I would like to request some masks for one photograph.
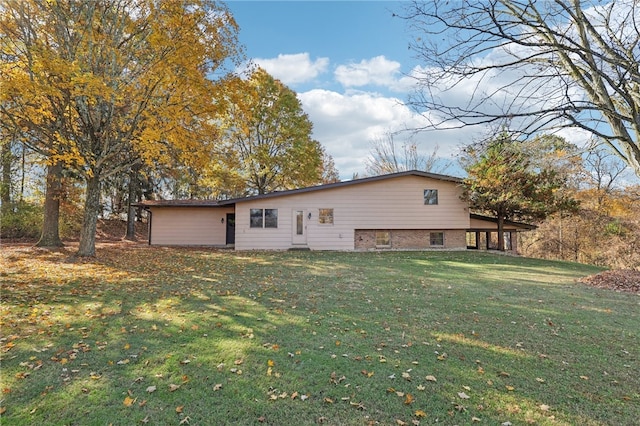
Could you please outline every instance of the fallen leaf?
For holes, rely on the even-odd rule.
[[[422,410],[416,410],[414,414],[417,417],[422,418],[427,416],[426,412]]]
[[[123,404],[128,407],[132,406],[135,401],[135,399],[128,396],[124,398]]]
[[[188,424],[189,424],[190,418],[191,417],[187,416],[179,422],[179,425]]]
[[[583,375],[579,377],[584,380],[589,380],[589,378],[590,377],[586,376]]]
[[[213,391],[217,391],[221,389],[222,389],[222,384],[217,384],[213,386]]]
[[[147,387],[146,390],[148,393],[152,393],[156,391],[157,389],[158,388],[154,385]]]
[[[417,388],[417,390],[422,391],[423,391],[427,388],[423,385],[418,385]]]
[[[414,401],[414,397],[409,393],[407,393],[405,397],[404,403],[405,405],[409,405],[413,403]]]
[[[458,395],[461,399],[468,399],[470,398],[467,394],[463,392],[459,392]]]
[[[173,392],[180,388],[180,385],[172,384],[170,384],[169,387],[170,392]]]
[[[515,389],[515,387],[508,385],[506,385],[506,389],[509,391],[514,391]]]
[[[424,378],[428,381],[437,382],[436,376],[435,378],[433,375],[429,375]]]
[[[472,422],[481,422],[481,419],[477,417],[472,417]]]
[[[541,404],[539,407],[541,411],[549,411],[550,407],[550,406],[545,404]]]
[[[181,406],[177,406],[175,409],[175,412],[179,414],[183,412],[183,410],[184,406],[182,404]]]

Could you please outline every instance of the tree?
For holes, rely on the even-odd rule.
[[[419,83],[419,88],[409,102],[431,120],[431,128],[510,123],[528,136],[545,129],[572,127],[585,130],[600,138],[640,176],[640,68],[638,64],[640,56],[640,3],[634,0],[591,1],[563,0],[540,2],[525,0],[464,0],[453,2],[438,0],[426,2],[413,1],[402,16],[417,34],[409,46],[424,63],[424,68],[415,75]]]
[[[212,120],[221,106],[216,100],[219,87],[209,77],[220,74],[229,59],[236,56],[237,26],[225,8],[211,0],[188,0],[177,2],[157,2],[152,0],[52,1],[7,1],[0,11],[0,31],[2,35],[3,79],[0,86],[2,113],[31,135],[32,146],[47,156],[49,164],[73,169],[84,179],[86,187],[83,224],[80,234],[78,256],[92,256],[95,252],[95,230],[100,207],[101,181],[109,176],[128,172],[139,163],[156,164],[168,161],[170,151],[180,151],[180,159],[198,158],[200,142],[215,126]]]
[[[311,138],[312,124],[302,107],[295,93],[262,69],[257,68],[246,81],[238,79],[236,89],[232,95],[232,107],[227,119],[228,127],[226,156],[245,182],[248,194],[262,194],[277,190],[290,189],[322,183],[322,164],[324,152],[320,144]]]
[[[472,146],[467,149],[464,165],[468,177],[463,180],[463,198],[470,203],[472,209],[483,212],[488,212],[497,218],[498,250],[504,250],[504,221],[509,220],[542,220],[556,211],[574,209],[577,205],[575,201],[562,191],[565,179],[554,168],[541,166],[541,162],[535,162],[527,151],[517,141],[513,141],[506,132],[482,145]]]
[[[431,154],[427,156],[423,155],[418,152],[418,146],[414,141],[408,140],[399,147],[392,132],[387,132],[384,137],[372,140],[370,155],[365,161],[366,170],[368,174],[374,176],[404,171],[415,170],[437,173],[443,173],[449,166],[449,162],[442,165],[437,164],[439,159],[437,155],[439,147],[436,145]]]

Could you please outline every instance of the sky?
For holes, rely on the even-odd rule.
[[[357,173],[361,178],[366,172],[366,160],[371,154],[373,142],[385,138],[390,132],[419,127],[424,124],[424,119],[405,104],[414,84],[410,77],[412,69],[421,65],[408,47],[411,35],[405,22],[392,14],[402,12],[403,1],[251,1],[233,0],[225,2],[240,27],[239,38],[248,58],[296,92],[314,127],[313,138],[321,143],[333,158],[342,180],[349,179]],[[436,150],[444,162],[453,162],[461,147],[477,138],[478,129],[467,128],[459,130],[430,131],[417,134],[406,132],[394,135],[394,140],[400,145],[408,140],[416,143],[421,154],[428,156]],[[462,170],[455,165],[446,169],[437,171],[462,177]]]

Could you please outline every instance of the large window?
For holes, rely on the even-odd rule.
[[[320,209],[319,210],[319,218],[318,220],[320,224],[333,224],[334,222],[334,212],[332,208],[322,208]]]
[[[437,205],[438,203],[438,190],[434,189],[425,189],[424,192],[424,205]]]
[[[376,247],[390,247],[391,244],[390,239],[390,231],[376,231]]]
[[[440,246],[440,247],[444,246],[444,232],[430,232],[430,246]]]
[[[250,228],[277,228],[278,213],[278,209],[250,209]]]

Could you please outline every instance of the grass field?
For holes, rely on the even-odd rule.
[[[252,425],[324,424],[331,425],[479,424],[496,425],[633,425],[640,420],[640,296],[576,285],[575,279],[599,271],[588,266],[471,252],[414,252],[346,253],[325,252],[239,253],[199,249],[172,249],[111,246],[99,247],[97,259],[79,260],[72,257],[73,249],[54,251],[4,246],[0,249],[1,309],[1,425]]]

